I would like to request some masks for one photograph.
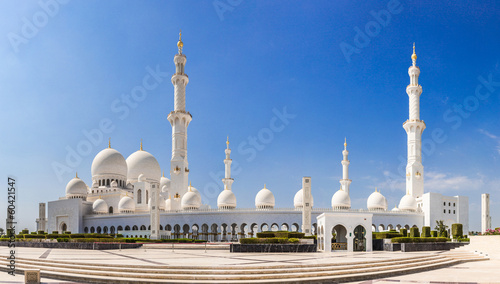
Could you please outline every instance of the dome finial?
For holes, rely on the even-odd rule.
[[[413,53],[411,57],[412,58],[413,66],[416,66],[416,62],[417,56],[415,50],[415,43],[413,43]]]
[[[377,192],[377,187],[375,187],[375,192]]]
[[[264,184],[264,189],[268,189],[266,187],[266,184]]]
[[[166,177],[164,175],[164,171],[163,170],[162,177]]]
[[[76,172],[75,178],[78,178],[78,173]]]
[[[140,147],[140,151],[143,151],[143,145],[142,140],[141,138]]]
[[[181,31],[180,29],[179,36],[179,40],[177,44],[178,48],[179,54],[182,54],[183,44],[182,40],[181,39],[182,33],[181,35]]]
[[[108,148],[111,148],[111,145],[110,138],[109,136],[108,143]]]

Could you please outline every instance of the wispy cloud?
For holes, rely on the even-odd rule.
[[[479,176],[472,178],[462,175],[451,175],[446,173],[436,172],[425,172],[424,187],[426,192],[435,192],[446,193],[450,191],[454,192],[465,191],[478,190],[484,183],[483,176]]]
[[[479,132],[484,135],[492,139],[496,142],[496,150],[499,155],[500,155],[500,137],[489,132],[483,129],[478,129],[478,133]]]

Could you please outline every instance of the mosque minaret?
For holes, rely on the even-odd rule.
[[[342,153],[343,155],[342,165],[343,169],[343,175],[341,180],[340,181],[341,186],[342,190],[349,194],[349,188],[352,181],[352,180],[349,179],[349,169],[348,169],[350,162],[348,159],[348,156],[349,152],[346,148],[347,144],[345,138],[344,149]]]
[[[423,196],[424,192],[424,169],[422,163],[421,147],[422,143],[421,137],[426,126],[423,120],[420,120],[420,96],[422,92],[422,88],[418,83],[418,78],[421,70],[416,65],[417,56],[415,52],[415,44],[413,47],[412,62],[412,66],[409,67],[408,72],[410,79],[410,84],[407,86],[406,91],[409,97],[409,119],[402,124],[407,134],[407,151],[408,155],[406,171],[406,189],[407,193],[415,198],[419,198]]]
[[[229,140],[227,139],[226,143],[227,147],[225,151],[226,157],[224,161],[225,167],[225,178],[223,179],[222,180],[226,189],[228,190],[232,190],[232,184],[234,181],[233,177],[232,179],[231,176],[231,169],[232,159],[230,158],[231,150],[229,147]]]
[[[176,73],[172,76],[171,81],[174,87],[174,110],[168,115],[168,119],[172,127],[172,154],[170,174],[171,180],[171,188],[170,192],[174,195],[180,195],[181,197],[188,191],[188,180],[189,170],[187,156],[187,129],[192,117],[190,113],[185,111],[185,89],[189,81],[188,76],[184,73],[184,69],[186,62],[186,56],[182,54],[183,44],[181,37],[181,33],[179,33],[179,40],[177,44],[179,53],[174,56],[174,61],[176,68]]]

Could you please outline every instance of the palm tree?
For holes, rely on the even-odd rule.
[[[436,224],[435,230],[438,231],[438,236],[441,236],[445,233],[443,232],[447,232],[447,230],[448,226],[444,224],[444,221],[442,220],[436,220],[437,226]]]

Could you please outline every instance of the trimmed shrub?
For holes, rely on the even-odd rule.
[[[123,234],[117,234],[116,237],[119,238],[123,238]]]
[[[402,228],[401,227],[400,232],[403,236],[406,236],[407,234],[408,233],[406,228]]]
[[[258,232],[257,234],[257,238],[273,238],[274,236],[274,232],[270,231],[265,231],[267,232]]]
[[[32,232],[30,233],[31,235],[38,234],[36,232]]]
[[[288,241],[290,243],[298,243],[299,241],[299,239],[297,238],[289,238]]]
[[[423,238],[417,237],[413,238],[403,237],[401,238],[394,238],[390,241],[393,243],[413,243],[432,242],[445,242],[449,240],[446,238]]]
[[[71,233],[70,238],[74,239],[79,238],[85,238],[85,235],[83,234],[72,234]]]
[[[376,239],[390,239],[398,237],[402,237],[404,236],[400,233],[395,232],[397,231],[392,231],[387,232],[383,232],[373,233],[373,238]]]
[[[24,237],[26,239],[45,239],[45,235],[31,234],[25,234]]]
[[[259,243],[259,239],[257,238],[242,238],[241,240],[240,238],[240,243],[243,244],[254,244]]]
[[[71,231],[66,231],[62,233],[67,234],[69,234],[67,235],[71,234]]]
[[[21,232],[21,234],[29,234],[30,233],[28,229],[23,229]]]
[[[193,240],[194,243],[205,243],[208,241],[206,240]]]
[[[420,237],[420,233],[418,228],[417,227],[413,227],[411,228],[410,229],[410,237],[413,238],[418,238]]]
[[[36,233],[41,234],[46,234],[44,231],[40,230]]]
[[[431,231],[429,226],[425,226],[423,227],[422,228],[422,232],[421,237],[425,237],[426,238],[431,237],[431,235],[430,231]]]
[[[52,234],[59,234],[59,232],[57,231],[52,231]]]
[[[57,238],[57,242],[69,242],[69,238]]]
[[[447,231],[443,231],[441,235],[438,237],[448,238],[448,234]]]
[[[456,224],[452,224],[452,228],[451,233],[454,239],[456,239],[463,236],[463,225],[459,223],[454,223]]]
[[[430,233],[430,236],[433,237],[438,237],[438,232],[434,230],[433,229]]]
[[[316,240],[317,239],[317,235],[313,235],[309,236],[306,236],[302,237],[302,239],[312,239]],[[290,239],[294,238],[295,237],[290,237]],[[299,239],[300,239],[300,238],[296,238]]]

